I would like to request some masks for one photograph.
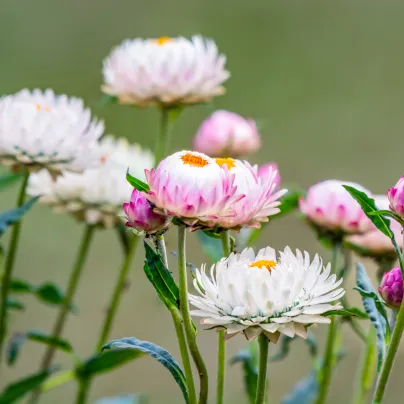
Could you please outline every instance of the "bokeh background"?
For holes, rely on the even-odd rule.
[[[99,108],[102,60],[114,45],[129,37],[189,36],[198,33],[215,39],[221,51],[227,55],[232,76],[227,85],[227,94],[214,100],[214,105],[193,107],[186,110],[175,127],[172,151],[190,147],[192,137],[201,121],[216,108],[224,108],[258,119],[265,146],[251,161],[258,163],[274,160],[279,164],[283,181],[306,187],[320,180],[334,178],[359,182],[376,193],[384,193],[403,172],[402,143],[404,127],[404,54],[402,45],[404,4],[398,1],[356,0],[325,1],[319,0],[206,0],[202,1],[124,0],[2,0],[0,7],[0,92],[7,95],[25,87],[53,88],[57,92],[83,97],[96,114],[105,120],[108,133],[123,136],[152,149],[158,125],[157,110],[139,110],[115,105]],[[37,205],[24,221],[22,237],[15,275],[36,283],[49,280],[65,285],[84,228],[69,217],[53,215],[47,208]],[[75,302],[79,307],[79,315],[70,317],[65,336],[73,342],[78,355],[84,358],[92,353],[122,256],[114,232],[100,231],[96,237]],[[161,345],[180,358],[170,317],[157,299],[142,270],[143,251],[139,250],[133,268],[131,286],[126,293],[111,337],[135,336]],[[181,404],[180,391],[167,371],[152,359],[143,358],[108,375],[97,378],[90,399],[132,392],[150,394],[150,404]],[[311,365],[307,350],[302,342],[296,340],[286,361],[272,365],[270,369],[271,403],[278,403],[297,381],[308,373]],[[321,253],[328,259],[329,252],[322,249],[309,229],[294,216],[274,222],[266,228],[259,244],[282,248],[286,245]],[[344,333],[345,357],[338,367],[333,383],[329,403],[350,402],[360,350],[358,338],[348,328]],[[49,330],[56,314],[55,308],[42,306],[32,298],[26,298],[27,310],[13,317],[12,330],[17,331],[33,328]],[[35,371],[44,348],[36,343],[26,343],[16,366],[2,371],[0,385]],[[241,369],[235,365],[227,373],[226,403],[245,403]],[[211,374],[212,393],[214,392],[216,365],[216,334],[201,330],[199,340]],[[396,363],[385,403],[397,402],[402,396],[401,376],[404,369],[404,359],[402,351]],[[43,396],[42,404],[72,403],[77,385],[72,382]],[[192,235],[189,244],[189,260],[197,264],[206,260]],[[13,206],[16,188],[2,195],[0,206],[2,210]],[[246,344],[241,336],[228,342],[229,358]],[[175,232],[169,232],[167,249],[175,251]],[[56,360],[68,369],[71,361],[61,354]],[[322,343],[326,327],[320,327],[315,332]],[[370,262],[366,262],[371,272],[375,269]],[[348,290],[354,286],[350,278]]]

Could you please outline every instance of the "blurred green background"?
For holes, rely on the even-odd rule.
[[[226,85],[227,94],[214,100],[215,106],[198,106],[185,111],[176,125],[172,151],[190,147],[192,137],[201,121],[215,108],[224,108],[255,118],[261,124],[264,148],[250,160],[259,163],[274,160],[279,164],[283,181],[306,187],[320,180],[330,178],[357,181],[377,193],[384,193],[402,174],[402,141],[404,125],[404,56],[402,43],[404,3],[398,1],[246,0],[194,1],[130,0],[2,0],[0,8],[0,93],[9,94],[22,88],[51,87],[57,92],[83,97],[96,114],[105,120],[107,132],[126,137],[152,148],[158,123],[157,110],[138,110],[115,105],[97,109],[96,104],[100,98],[102,60],[114,45],[129,37],[189,36],[198,33],[215,39],[221,51],[227,55],[231,78]],[[84,228],[69,217],[52,215],[47,208],[37,205],[25,221],[15,275],[37,283],[49,279],[64,286]],[[99,231],[75,300],[81,313],[70,317],[66,334],[82,358],[92,353],[121,259],[120,248],[114,233]],[[111,338],[134,336],[160,344],[179,358],[170,317],[156,298],[142,271],[143,252],[139,250],[135,262],[131,287],[125,295]],[[172,404],[181,402],[180,392],[167,371],[151,359],[144,358],[97,379],[91,394],[92,399],[124,392],[140,392],[151,395],[150,404]],[[321,248],[308,228],[294,216],[276,222],[267,227],[259,244],[306,249],[312,253],[319,251],[328,259],[329,253]],[[311,364],[304,343],[296,341],[286,362],[272,365],[269,374],[272,403],[277,403],[296,381],[308,373]],[[349,329],[344,331],[346,357],[338,367],[333,383],[329,403],[349,402],[360,352],[359,340]],[[35,328],[50,330],[56,309],[42,306],[27,297],[27,311],[13,316],[13,331]],[[2,371],[0,385],[34,371],[43,352],[41,345],[27,342],[15,367]],[[199,341],[211,373],[212,392],[214,392],[216,365],[216,334],[201,330]],[[241,369],[233,367],[227,373],[226,403],[244,403]],[[401,376],[404,369],[404,359],[401,351],[387,394],[386,403],[397,402],[402,396]],[[43,396],[43,404],[72,403],[76,387],[73,382]],[[205,260],[194,237],[190,235],[189,260],[198,265]],[[246,344],[241,336],[228,342],[229,358]],[[16,188],[1,197],[0,206],[2,210],[13,206]],[[175,232],[169,232],[168,250],[175,251]],[[69,366],[70,360],[61,354],[56,362]],[[326,326],[314,330],[319,339],[323,338]],[[354,283],[349,278],[348,290]]]

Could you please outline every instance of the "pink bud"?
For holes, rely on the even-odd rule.
[[[226,156],[231,157],[237,157],[255,152],[261,147],[261,139],[254,120],[244,118],[238,114],[223,110],[218,110],[205,120],[199,128],[197,133],[194,138],[193,145],[195,150],[214,157]]]
[[[388,272],[384,273],[381,284],[378,289],[380,294],[386,303],[388,305],[396,308],[400,307],[403,297],[404,290],[403,285],[403,280],[401,270],[398,266]]]
[[[167,217],[154,212],[150,203],[141,192],[135,189],[132,192],[130,203],[123,203],[123,208],[127,218],[126,226],[134,229],[140,232],[151,234],[164,230],[167,228],[170,222]]]
[[[370,192],[358,184],[334,180],[327,180],[316,184],[308,189],[306,198],[302,198],[299,202],[299,206],[302,213],[316,226],[324,230],[340,234],[345,234],[364,233],[372,228],[372,223],[367,217],[356,200],[346,191],[343,185],[349,185],[371,196]]]
[[[387,193],[390,205],[390,209],[399,216],[404,219],[404,176],[402,176],[395,186],[389,189]]]
[[[263,179],[265,179],[275,171],[276,171],[276,175],[274,179],[274,183],[276,183],[276,187],[274,189],[276,190],[280,188],[281,179],[279,171],[278,166],[275,162],[270,162],[259,166],[258,171],[258,176],[262,178]]]

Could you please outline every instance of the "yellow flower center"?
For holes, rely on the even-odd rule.
[[[39,104],[35,104],[37,105],[35,106],[38,111],[42,110],[46,112],[51,112],[51,109],[50,108],[45,106],[45,107]]]
[[[216,163],[220,166],[226,165],[228,169],[229,170],[235,167],[235,160],[231,158],[216,158]]]
[[[159,38],[155,40],[157,44],[161,46],[167,43],[172,41],[173,40],[169,37],[165,36],[161,37],[159,37]]]
[[[254,262],[249,265],[251,267],[265,268],[266,269],[270,272],[276,267],[277,263],[276,261],[268,260],[259,260]]]
[[[199,156],[195,155],[191,153],[187,153],[181,157],[181,159],[185,165],[186,164],[195,167],[203,167],[209,164],[209,162],[203,158]]]

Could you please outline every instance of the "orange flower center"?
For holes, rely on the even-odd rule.
[[[156,43],[161,46],[167,43],[172,41],[172,39],[170,37],[164,36],[162,37],[161,37],[157,39],[156,38]]]
[[[210,163],[201,157],[191,153],[187,153],[181,157],[183,163],[194,167],[203,167],[209,164]]]
[[[37,105],[35,106],[38,111],[42,110],[47,112],[51,112],[51,109],[50,108],[45,106],[45,107],[39,104],[35,104]]]
[[[266,269],[270,272],[273,271],[271,270],[276,268],[277,262],[270,260],[259,260],[254,262],[249,265],[251,267],[265,268]]]
[[[235,167],[235,160],[231,158],[216,158],[216,163],[220,166],[226,165],[228,169],[229,170]]]

